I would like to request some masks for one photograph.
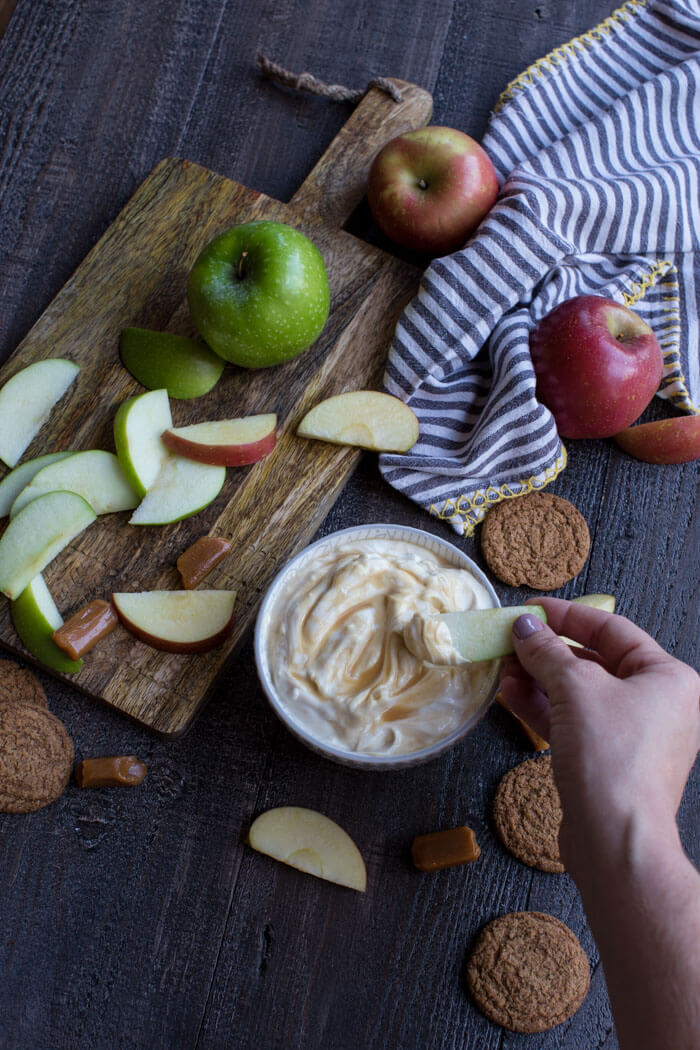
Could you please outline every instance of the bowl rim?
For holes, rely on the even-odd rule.
[[[497,674],[499,661],[495,661],[493,680],[482,703],[463,724],[448,735],[419,750],[396,755],[378,755],[358,753],[320,741],[295,721],[283,705],[272,680],[266,650],[267,630],[270,620],[268,612],[282,588],[286,578],[300,562],[310,557],[313,551],[353,534],[365,538],[381,538],[384,534],[413,540],[417,545],[429,550],[433,544],[452,559],[454,566],[467,568],[485,588],[497,608],[502,604],[491,582],[481,568],[455,544],[431,532],[410,526],[387,523],[367,523],[343,528],[326,534],[300,550],[276,573],[269,583],[257,614],[254,635],[254,655],[259,680],[268,702],[279,719],[297,739],[311,750],[334,762],[354,768],[370,770],[394,770],[420,764],[438,757],[456,745],[481,719],[493,701],[497,688]]]

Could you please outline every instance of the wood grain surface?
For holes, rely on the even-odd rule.
[[[103,515],[52,562],[43,575],[65,619],[93,598],[108,598],[113,591],[169,590],[181,586],[175,563],[180,553],[206,532],[230,539],[233,553],[207,578],[206,586],[236,591],[236,627],[223,645],[200,656],[169,654],[137,641],[120,625],[70,679],[77,687],[165,735],[178,735],[188,727],[225,662],[248,634],[267,584],[282,564],[311,539],[359,460],[359,450],[296,438],[297,424],[314,404],[336,393],[380,386],[387,349],[400,312],[416,290],[420,271],[340,229],[363,196],[369,166],[376,151],[397,134],[423,126],[432,113],[432,97],[421,88],[396,80],[403,99],[398,103],[380,89],[369,90],[288,205],[283,204],[186,161],[164,160],[144,182],[0,371],[0,384],[30,364],[51,357],[69,358],[81,367],[77,382],[53,411],[22,459],[58,450],[113,449],[113,420],[119,404],[143,389],[122,366],[117,351],[120,330],[129,325],[195,335],[185,301],[186,278],[199,252],[217,234],[235,224],[264,219],[288,223],[309,236],[323,255],[331,291],[331,313],[323,332],[310,350],[284,365],[257,371],[228,367],[215,389],[204,397],[172,404],[175,425],[269,412],[278,414],[277,443],[272,453],[250,468],[229,468],[221,495],[203,511],[174,525],[152,527],[129,526],[130,512]],[[0,641],[24,657],[28,655],[14,630],[7,601],[0,606]]]
[[[504,852],[491,825],[490,804],[501,774],[532,753],[518,729],[498,707],[455,750],[417,770],[372,775],[334,766],[298,744],[275,719],[260,692],[249,639],[223,669],[208,704],[186,736],[166,742],[64,683],[40,674],[52,707],[75,740],[76,756],[137,753],[150,767],[141,789],[82,792],[72,784],[57,804],[26,817],[0,815],[0,1049],[5,1050],[587,1050],[614,1050],[618,1046],[598,954],[573,880],[527,869]],[[0,360],[8,357],[161,158],[178,155],[283,202],[290,199],[349,116],[352,109],[281,89],[261,79],[253,63],[258,48],[294,71],[309,70],[324,80],[359,87],[379,73],[418,83],[434,95],[434,120],[479,137],[501,91],[527,64],[610,15],[610,0],[355,0],[156,0],[111,4],[18,0],[0,47]],[[612,591],[621,609],[681,658],[695,662],[697,621],[697,472],[692,465],[660,469],[628,459],[610,442],[569,442],[569,465],[550,490],[573,500],[589,521],[594,547],[580,578],[559,592]],[[468,950],[481,926],[496,915],[523,908],[548,911],[578,934],[592,966],[591,991],[573,1020],[539,1036],[515,1035],[488,1022],[472,1004],[461,977]],[[318,808],[347,828],[368,862],[368,892],[363,896],[300,874],[246,849],[242,838],[254,815],[286,802]],[[382,483],[373,457],[365,454],[320,531],[379,520],[412,525],[452,540],[481,563],[478,537],[463,540]],[[413,835],[465,822],[475,828],[482,853],[476,864],[427,876],[412,869],[409,850]],[[677,819],[686,851],[700,862],[695,771]],[[388,249],[360,204],[347,226]],[[514,603],[530,595],[497,585],[501,599]]]

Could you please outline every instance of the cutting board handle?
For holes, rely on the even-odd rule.
[[[407,131],[415,130],[425,125],[432,115],[433,101],[429,92],[411,83],[396,79],[392,80],[403,95],[402,102],[395,102],[385,91],[372,87],[362,99],[292,199],[294,206],[314,213],[335,226],[342,226],[362,199],[366,189],[367,177],[372,160],[380,148],[393,138]]]

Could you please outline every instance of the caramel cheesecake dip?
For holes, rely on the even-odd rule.
[[[399,756],[426,749],[456,732],[483,708],[495,681],[495,663],[465,664],[452,647],[448,629],[430,618],[442,612],[492,607],[497,604],[483,583],[470,570],[452,565],[449,558],[408,539],[339,535],[322,541],[290,567],[266,614],[265,641],[267,666],[282,711],[293,725],[322,745],[360,755]]]

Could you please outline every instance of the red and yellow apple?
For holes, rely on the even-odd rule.
[[[530,334],[530,350],[536,377],[536,396],[553,414],[559,434],[566,438],[600,438],[613,436],[637,419],[656,393],[662,378],[663,354],[652,330],[633,310],[610,299],[594,295],[583,295],[562,302],[539,322]]]
[[[700,414],[654,421],[627,428],[615,435],[614,439],[619,446],[630,455],[642,461],[657,464],[676,464],[693,461],[700,458]]]
[[[461,248],[495,202],[498,194],[497,176],[488,155],[476,141],[459,130],[444,127],[430,126],[397,137],[384,146],[374,159],[368,177],[367,196],[373,218],[384,233],[398,244],[413,250],[437,256],[447,254]]]

